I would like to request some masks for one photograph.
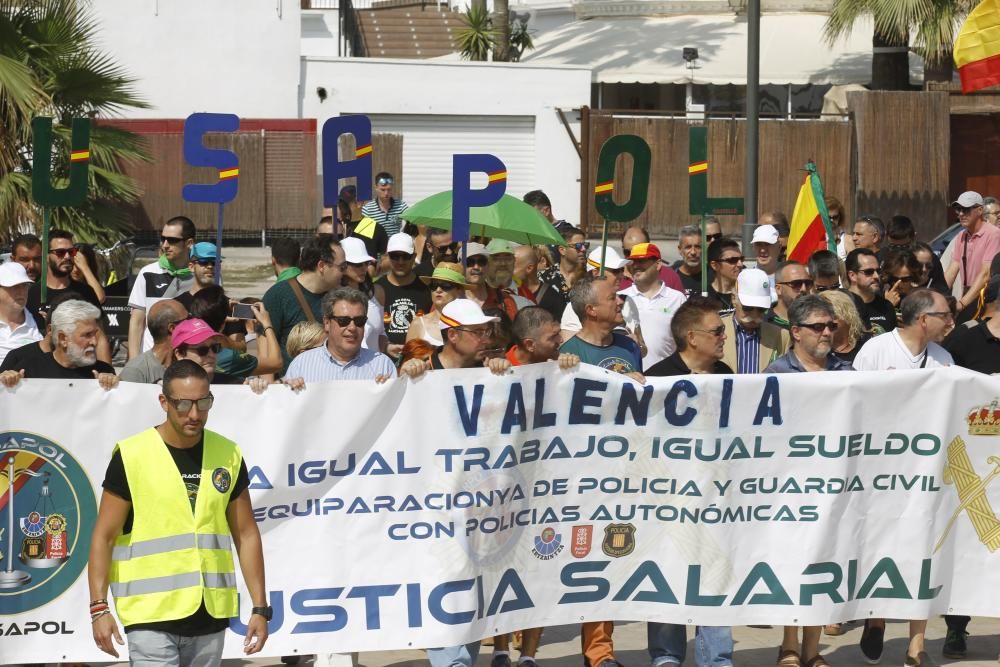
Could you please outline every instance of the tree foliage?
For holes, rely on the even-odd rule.
[[[118,64],[95,48],[96,25],[83,0],[0,0],[0,236],[8,237],[20,232],[40,229],[41,211],[31,200],[32,149],[31,118],[38,116],[54,117],[52,170],[56,187],[64,185],[69,166],[70,124],[72,117],[98,118],[118,114],[128,109],[148,106],[134,91],[134,82]],[[89,197],[83,207],[61,208],[52,210],[52,226],[72,230],[80,241],[107,243],[123,236],[130,228],[122,206],[135,201],[140,193],[137,184],[121,170],[122,162],[150,159],[138,135],[104,124],[93,124],[90,137]]]

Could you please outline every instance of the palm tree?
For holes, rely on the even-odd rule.
[[[140,192],[135,182],[123,173],[120,162],[150,159],[139,136],[95,121],[99,117],[148,106],[133,91],[134,82],[112,59],[96,50],[94,43],[96,25],[81,0],[0,0],[0,238],[40,227],[41,210],[31,200],[31,119],[36,116],[54,117],[52,170],[56,186],[68,175],[70,124],[72,117],[92,118],[88,200],[79,208],[59,208],[52,210],[52,226],[72,230],[81,242],[108,243],[124,235],[130,227],[122,205],[136,201]]]
[[[459,51],[464,58],[475,61],[488,61],[489,54],[495,47],[497,40],[497,31],[493,26],[491,17],[484,3],[476,3],[467,9],[462,17],[464,25],[457,30],[457,43]]]
[[[508,62],[511,58],[511,27],[509,17],[509,9],[508,0],[494,0],[494,10],[495,18],[493,23],[496,28],[496,40],[493,51],[493,60],[500,62]]]
[[[871,17],[874,23],[872,77],[872,88],[879,90],[909,90],[909,76],[908,53],[911,49],[923,57],[925,79],[950,81],[952,77],[952,47],[961,19],[975,6],[975,0],[836,0],[825,26],[824,36],[829,44],[850,32],[855,22],[863,16]]]

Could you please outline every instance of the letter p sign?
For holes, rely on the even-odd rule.
[[[213,184],[185,184],[182,189],[182,196],[185,201],[223,204],[235,198],[238,190],[238,155],[228,150],[207,148],[202,143],[204,135],[209,132],[236,132],[240,125],[240,118],[233,114],[205,113],[195,113],[186,118],[183,143],[185,160],[192,166],[216,168],[218,181]]]
[[[470,236],[470,208],[475,207],[486,207],[498,202],[506,192],[507,172],[504,163],[492,154],[454,154],[453,159],[452,219],[452,240],[457,241],[467,241]],[[470,175],[475,172],[487,173],[488,181],[486,188],[476,190],[471,190]]]

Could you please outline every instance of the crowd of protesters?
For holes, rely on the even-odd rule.
[[[159,259],[139,271],[129,297],[128,363],[118,373],[111,365],[111,346],[101,327],[103,292],[92,264],[66,231],[52,230],[48,257],[42,257],[40,239],[27,233],[14,241],[11,261],[0,266],[0,383],[11,388],[24,378],[93,378],[110,391],[120,382],[160,383],[173,363],[188,359],[204,369],[208,384],[243,384],[258,393],[279,382],[298,390],[309,384],[345,380],[385,382],[438,369],[485,367],[498,374],[524,364],[554,362],[564,369],[587,363],[645,382],[647,377],[691,374],[768,373],[936,368],[954,364],[985,373],[1000,372],[1000,318],[992,317],[1000,307],[1000,228],[983,213],[996,201],[965,191],[951,205],[963,229],[941,259],[918,238],[911,219],[859,216],[851,229],[840,201],[825,201],[836,233],[836,250],[816,251],[805,264],[785,260],[789,221],[781,212],[764,213],[752,236],[753,257],[747,257],[714,217],[679,230],[678,262],[671,267],[645,230],[631,226],[606,249],[590,241],[584,231],[555,216],[546,194],[535,190],[523,198],[547,218],[566,243],[558,246],[525,246],[494,238],[455,243],[449,231],[405,224],[406,204],[394,197],[392,175],[376,176],[377,199],[358,203],[354,187],[343,189],[336,216],[325,217],[309,240],[276,239],[271,248],[275,282],[260,299],[239,305],[213,279],[220,252],[212,243],[196,242],[195,224],[181,216],[168,220],[161,230]],[[839,623],[820,628],[785,628],[778,652],[778,667],[823,667],[829,663],[819,652],[820,633],[840,634]],[[648,648],[653,667],[683,664],[686,642],[684,626],[649,623]],[[589,667],[617,667],[611,622],[592,622],[582,625],[582,652]],[[733,641],[730,627],[697,627],[698,666],[732,665]],[[480,650],[478,643],[428,651],[433,666],[471,665]],[[968,617],[947,616],[946,658],[965,657]],[[868,619],[859,644],[868,661],[881,659],[885,620]],[[906,665],[920,665],[926,622],[911,623]],[[543,630],[524,630],[518,664],[532,667]],[[512,666],[510,638],[496,636],[491,667]],[[45,300],[40,291],[41,261],[47,261]],[[708,256],[702,262],[702,231]]]

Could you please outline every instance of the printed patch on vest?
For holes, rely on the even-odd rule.
[[[232,481],[230,472],[226,469],[221,467],[214,470],[212,476],[212,481],[215,488],[221,493],[226,493],[230,488]]]

